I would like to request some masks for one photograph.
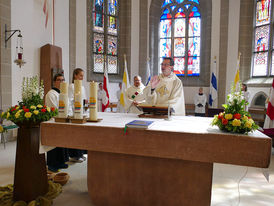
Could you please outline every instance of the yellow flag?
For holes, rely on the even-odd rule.
[[[239,73],[239,69],[238,68],[234,79],[234,86],[236,86],[240,79]]]
[[[125,92],[129,86],[130,85],[129,80],[127,69],[126,57],[124,55],[125,61],[124,73],[123,76],[122,89],[120,97],[120,105],[122,105],[125,109],[126,104],[124,96],[125,94]]]

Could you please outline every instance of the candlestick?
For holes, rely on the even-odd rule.
[[[94,81],[90,83],[90,92],[89,105],[90,115],[89,119],[95,121],[97,121],[97,92],[98,84]]]

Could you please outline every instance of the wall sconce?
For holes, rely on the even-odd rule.
[[[15,63],[21,68],[21,66],[22,66],[26,63],[23,59],[23,45],[21,31],[19,30],[7,30],[7,26],[5,23],[5,48],[7,48],[7,43],[10,38],[17,32],[19,32],[18,37],[17,35],[16,52],[16,56],[14,62]],[[7,33],[11,33],[12,31],[12,33],[8,38]]]

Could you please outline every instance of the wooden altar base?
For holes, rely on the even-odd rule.
[[[211,201],[211,191],[212,181],[213,163],[206,163],[173,159],[158,158],[100,152],[88,151],[88,189],[93,203],[97,206],[103,206],[107,205],[116,206],[149,206],[153,205],[162,206],[180,206],[184,205],[191,206],[209,206]]]
[[[15,171],[14,178],[14,186],[13,199],[16,201],[24,200],[22,201],[28,202],[34,200],[39,196],[45,195],[48,191],[48,184],[45,158],[45,154],[39,154],[39,145],[40,127],[39,126],[35,127],[19,127],[18,133],[16,153]]]

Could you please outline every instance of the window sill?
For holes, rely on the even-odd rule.
[[[251,78],[243,82],[245,85],[246,83],[248,87],[269,87],[271,86],[273,81],[273,77],[264,77],[260,78]]]

